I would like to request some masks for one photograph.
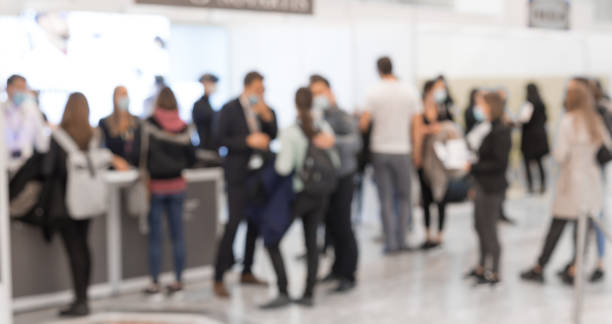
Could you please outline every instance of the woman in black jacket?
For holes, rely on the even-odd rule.
[[[497,231],[497,224],[508,184],[506,174],[511,146],[511,129],[502,121],[504,114],[504,99],[497,93],[487,93],[478,103],[480,108],[491,124],[491,131],[484,139],[478,152],[478,162],[470,167],[471,174],[475,180],[476,193],[475,200],[475,226],[480,245],[480,259],[476,268],[467,276],[476,278],[479,284],[496,284],[500,282],[499,269],[501,253],[501,248]],[[490,259],[491,265],[487,270],[487,263]]]
[[[60,312],[60,316],[72,317],[79,316],[87,316],[89,313],[88,298],[87,294],[91,276],[91,254],[88,245],[88,236],[91,219],[75,220],[71,216],[66,205],[67,178],[68,174],[67,165],[67,152],[60,146],[56,140],[52,139],[50,145],[50,149],[43,163],[43,174],[49,186],[50,198],[46,209],[51,227],[60,233],[69,260],[74,292],[74,302],[65,309]],[[59,127],[68,134],[81,150],[88,150],[91,139],[95,136],[99,136],[89,123],[89,107],[86,97],[80,93],[72,93],[69,98]],[[115,156],[112,162],[117,170],[125,170],[125,164],[120,162],[123,160]]]
[[[531,116],[522,126],[522,134],[521,149],[524,159],[529,192],[533,193],[533,180],[531,170],[531,165],[534,161],[537,164],[540,174],[541,185],[540,192],[545,194],[546,188],[546,176],[542,161],[543,157],[547,155],[550,151],[546,126],[547,118],[546,107],[542,100],[538,89],[535,84],[531,83],[527,85],[527,102],[533,108]]]

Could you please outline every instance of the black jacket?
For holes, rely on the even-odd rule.
[[[225,171],[226,180],[228,185],[243,185],[249,175],[248,164],[252,154],[253,150],[247,146],[246,139],[250,134],[244,110],[238,98],[227,103],[220,112],[218,123],[217,144],[221,147],[227,147],[227,155],[224,160],[223,164]],[[260,127],[262,132],[266,134],[273,140],[277,137],[278,130],[276,114],[272,111],[274,117],[272,122],[266,122],[259,118]]]
[[[521,151],[526,159],[537,159],[547,155],[550,151],[548,139],[548,135],[546,130],[547,114],[545,105],[542,103],[532,103],[534,108],[532,116],[530,120],[522,126],[522,130]]]
[[[140,131],[140,121],[135,116],[131,116],[132,119],[126,133],[119,135],[113,134],[109,126],[112,117],[110,116],[99,121],[99,127],[102,132],[105,147],[109,149],[113,154],[128,160],[133,153],[134,147],[134,141],[137,135]]]
[[[182,171],[193,166],[196,162],[195,149],[191,142],[191,128],[185,126],[182,130],[172,133],[163,130],[160,124],[156,121],[154,117],[150,117],[140,126],[143,127],[148,140],[148,148],[146,154],[146,168],[151,178],[159,180],[177,178],[182,176]],[[136,165],[140,165],[142,162],[139,155],[142,143],[142,133],[141,131],[136,142],[136,147],[134,159]]]
[[[216,151],[216,148],[213,137],[213,129],[215,117],[215,112],[210,104],[208,95],[204,95],[195,103],[192,112],[192,119],[197,129],[200,141],[199,147],[206,150]]]
[[[479,161],[471,167],[471,173],[482,190],[488,193],[501,193],[505,192],[508,186],[506,175],[509,162],[509,156],[511,148],[511,128],[505,125],[500,121],[493,122],[491,131],[484,139],[479,150]]]

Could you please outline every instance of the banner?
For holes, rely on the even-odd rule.
[[[227,9],[248,10],[274,12],[300,14],[313,14],[313,0],[135,0],[135,3],[140,4],[166,5],[173,6],[181,6],[207,8]]]
[[[562,29],[566,30],[570,28],[570,5],[568,0],[530,0],[529,5],[529,27],[536,28]]]

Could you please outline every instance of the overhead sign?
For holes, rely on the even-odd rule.
[[[134,0],[138,4],[147,4],[162,5],[191,7],[210,8],[248,10],[275,12],[299,14],[313,14],[313,0]]]
[[[568,0],[530,0],[529,5],[529,26],[535,28],[564,29],[570,29],[570,5]]]

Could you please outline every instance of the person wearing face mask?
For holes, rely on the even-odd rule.
[[[478,154],[478,161],[472,165],[468,165],[467,168],[475,180],[476,193],[474,202],[475,208],[474,214],[475,226],[479,241],[480,255],[479,263],[466,277],[475,278],[478,284],[497,284],[501,281],[500,272],[501,246],[498,236],[497,223],[508,184],[506,177],[511,147],[511,129],[503,122],[504,110],[503,98],[497,93],[492,92],[483,95],[482,100],[479,106],[490,124],[490,130],[479,145]]]
[[[335,259],[330,274],[325,278],[329,281],[338,281],[338,285],[335,289],[336,292],[344,292],[354,288],[356,281],[355,275],[358,261],[358,248],[352,224],[351,208],[355,186],[354,180],[358,165],[357,156],[361,148],[361,136],[355,119],[350,115],[338,107],[329,81],[321,75],[311,75],[310,80],[310,89],[314,97],[313,110],[319,112],[314,114],[320,116],[316,118],[325,120],[331,127],[335,134],[335,149],[339,154],[341,162],[338,172],[339,179],[336,189],[331,195],[325,217],[326,233],[333,244]]]
[[[465,135],[469,134],[474,127],[478,124],[483,121],[481,114],[477,115],[478,113],[475,108],[476,104],[476,97],[479,89],[475,88],[470,91],[469,99],[470,98],[469,103],[464,112],[465,128]]]
[[[7,81],[6,91],[8,97],[8,101],[0,105],[5,119],[4,139],[8,158],[8,171],[12,174],[19,170],[24,163],[36,152],[41,153],[45,153],[49,147],[49,138],[47,134],[47,128],[42,114],[38,108],[35,99],[29,89],[25,77],[18,75],[12,75]]]
[[[447,82],[444,76],[440,75],[434,80],[433,91],[433,96],[439,110],[439,115],[444,119],[454,121],[454,114],[455,108],[454,101],[449,91]]]
[[[100,120],[99,127],[102,131],[105,147],[112,151],[113,154],[123,159],[126,164],[135,155],[134,146],[135,137],[139,134],[140,126],[140,122],[138,118],[130,113],[130,99],[128,93],[127,88],[123,86],[117,86],[113,92],[113,110],[112,114]]]
[[[233,245],[237,230],[241,222],[246,220],[247,208],[250,204],[246,187],[248,178],[262,168],[264,163],[264,157],[269,151],[270,142],[277,137],[278,129],[276,115],[264,100],[265,87],[263,82],[264,78],[260,73],[253,71],[245,76],[243,93],[237,98],[227,103],[220,111],[216,138],[218,145],[227,149],[227,154],[223,162],[227,188],[229,211],[229,219],[218,247],[215,266],[214,291],[217,296],[223,298],[229,298],[230,294],[223,281],[224,275],[235,263]],[[267,286],[267,284],[253,275],[252,268],[254,257],[255,244],[258,234],[256,224],[249,222],[248,226],[241,283],[246,285]]]
[[[199,81],[204,86],[204,95],[193,105],[192,118],[193,122],[196,126],[200,141],[199,148],[209,151],[216,151],[216,147],[213,136],[213,123],[215,116],[215,112],[210,103],[210,98],[217,90],[218,77],[208,73],[202,76]]]

